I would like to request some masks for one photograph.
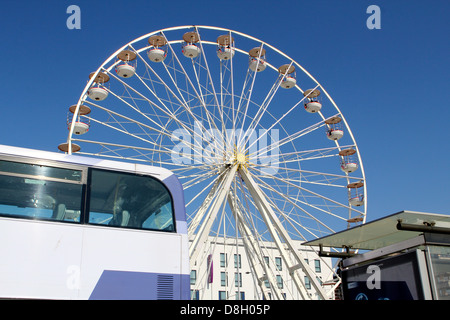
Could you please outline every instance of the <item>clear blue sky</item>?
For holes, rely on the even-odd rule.
[[[102,62],[121,46],[138,37],[155,30],[178,25],[209,25],[233,29],[256,37],[278,48],[301,64],[322,84],[337,103],[352,129],[361,152],[366,174],[368,190],[368,221],[405,209],[419,211],[450,214],[450,89],[450,2],[442,0],[328,0],[306,1],[301,0],[253,1],[237,0],[219,1],[155,1],[133,0],[128,1],[2,0],[0,6],[1,62],[0,95],[0,144],[56,151],[58,144],[67,140],[66,115],[69,106],[76,103],[86,83],[88,74],[98,68]],[[66,27],[67,7],[73,3],[81,8],[81,30],[70,30]],[[381,30],[370,30],[366,27],[367,7],[374,4],[381,8]]]

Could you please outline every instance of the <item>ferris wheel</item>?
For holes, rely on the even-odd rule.
[[[318,281],[302,255],[300,243],[327,235],[366,221],[367,195],[364,171],[358,147],[348,124],[338,107],[322,85],[296,61],[268,43],[237,31],[209,26],[180,26],[155,31],[133,40],[117,50],[95,71],[91,73],[78,102],[69,108],[67,121],[69,132],[67,141],[58,147],[62,151],[145,163],[170,169],[177,175],[185,190],[191,262],[206,263],[212,239],[219,237],[235,237],[241,240],[251,262],[252,273],[270,285],[260,286],[263,295],[270,290],[279,298],[274,270],[269,270],[264,263],[264,247],[267,242],[274,244],[290,272],[290,280],[303,298],[309,299],[303,274],[307,276],[319,298],[329,299],[338,281],[327,289]]]

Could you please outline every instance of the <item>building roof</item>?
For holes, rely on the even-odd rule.
[[[450,215],[444,215],[440,214],[416,212],[410,211],[402,211],[376,220],[324,237],[303,243],[303,245],[316,246],[322,245],[324,247],[341,248],[346,247],[354,249],[373,250],[385,247],[389,245],[410,239],[416,237],[424,231],[412,231],[398,230],[397,227],[399,220],[404,224],[408,224],[420,226],[427,224],[433,224],[434,227],[441,228],[450,228]]]

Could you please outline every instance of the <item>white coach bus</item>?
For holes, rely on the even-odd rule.
[[[167,299],[182,300],[189,299],[189,278],[188,241],[185,208],[182,186],[173,173],[163,168],[12,147],[0,146],[0,298],[51,299]]]

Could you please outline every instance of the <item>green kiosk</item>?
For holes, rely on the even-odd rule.
[[[319,255],[338,258],[339,262],[338,272],[342,281],[338,289],[339,296],[343,296],[343,300],[450,300],[450,215],[435,214],[407,211],[402,211],[374,221],[364,224],[315,240],[303,243],[303,245],[319,247]]]

